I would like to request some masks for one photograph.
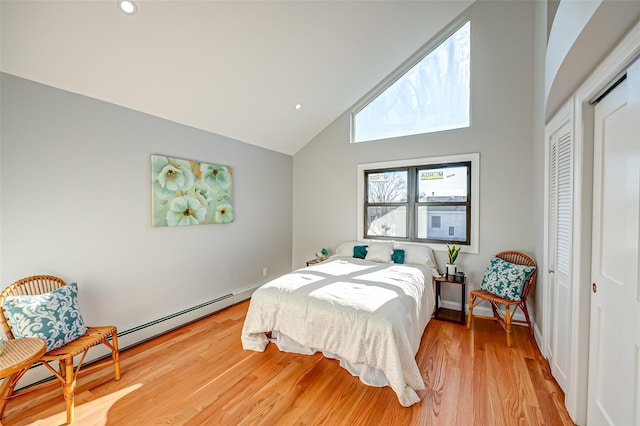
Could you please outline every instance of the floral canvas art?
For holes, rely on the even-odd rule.
[[[152,222],[155,227],[175,226],[220,223],[233,223],[232,190],[232,167],[180,159],[157,155],[151,155],[152,184]]]

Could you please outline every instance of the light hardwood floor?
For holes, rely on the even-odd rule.
[[[264,353],[241,350],[240,333],[249,302],[244,302],[192,324],[122,352],[121,357],[122,379],[115,382],[112,370],[105,369],[80,377],[76,394],[76,425],[445,425],[562,425],[573,424],[563,405],[563,393],[551,376],[547,365],[525,327],[514,327],[513,348],[507,348],[505,335],[499,325],[489,320],[475,320],[471,332],[461,325],[435,320],[429,322],[416,358],[427,388],[422,402],[408,408],[400,406],[391,388],[373,388],[363,384],[340,367],[337,361],[325,359],[319,354],[310,356],[282,353],[271,343]],[[59,425],[65,422],[65,406],[60,386],[56,385],[12,399],[2,420],[3,425]]]

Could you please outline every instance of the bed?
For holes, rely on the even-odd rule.
[[[341,244],[334,256],[324,262],[291,272],[264,284],[253,294],[242,331],[243,349],[263,352],[270,341],[283,351],[307,354],[322,352],[325,357],[339,359],[340,365],[369,386],[390,386],[396,394],[401,405],[409,406],[421,401],[416,391],[424,389],[424,383],[415,359],[424,330],[432,315],[436,303],[431,278],[437,272],[432,252],[425,247],[406,246],[406,251],[385,243],[380,250],[375,243],[368,243],[368,253],[364,259],[353,257],[352,250],[358,243],[350,242]],[[405,251],[406,262],[399,264],[386,258],[388,248]],[[374,253],[385,253],[382,257],[370,256]]]

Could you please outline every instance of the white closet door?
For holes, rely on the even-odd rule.
[[[571,326],[571,266],[572,226],[573,172],[573,133],[572,120],[568,119],[558,125],[556,129],[551,129],[552,133],[548,139],[549,147],[548,230],[547,264],[550,317],[550,349],[549,360],[553,376],[563,390],[567,391],[570,362]]]
[[[627,72],[627,79],[597,104],[595,111],[594,138],[594,189],[591,311],[590,332],[588,408],[588,425],[640,425],[640,214],[640,61]]]

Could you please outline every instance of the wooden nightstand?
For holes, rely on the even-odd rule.
[[[325,259],[321,259],[315,258],[314,259],[306,261],[306,266],[314,265],[322,262]]]
[[[465,324],[465,310],[466,288],[466,275],[461,282],[455,281],[453,277],[439,276],[441,277],[433,277],[433,283],[435,284],[436,292],[436,305],[434,315],[435,319]],[[461,285],[461,306],[460,311],[457,311],[449,309],[444,309],[439,306],[441,283]],[[459,320],[449,315],[445,315],[445,312],[459,313]]]

